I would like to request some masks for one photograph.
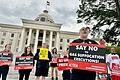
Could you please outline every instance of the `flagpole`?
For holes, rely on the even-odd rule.
[[[46,5],[46,11],[47,9],[47,3]]]

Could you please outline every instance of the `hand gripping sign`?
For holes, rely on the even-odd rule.
[[[0,52],[0,66],[5,65],[11,65],[13,58],[13,54],[10,52]]]
[[[15,70],[21,70],[28,69],[32,69],[33,67],[33,57],[31,56],[17,56],[16,59],[15,66]]]
[[[39,59],[40,60],[48,60],[48,49],[46,48],[40,48]]]

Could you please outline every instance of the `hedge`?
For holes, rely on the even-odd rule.
[[[111,48],[115,48],[117,53],[120,55],[120,46],[107,46],[106,49],[106,54],[108,54],[112,51],[110,51]]]

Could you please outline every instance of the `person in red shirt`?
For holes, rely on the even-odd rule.
[[[112,73],[111,77],[112,79],[113,80],[120,80],[120,76],[113,74],[113,69],[115,64],[116,65],[120,70],[119,66],[120,67],[120,59],[118,54],[117,53],[115,48],[111,48],[111,53],[110,54],[106,56],[106,61],[109,69]],[[120,72],[119,73],[120,75]],[[118,65],[118,66],[117,66],[117,65]]]

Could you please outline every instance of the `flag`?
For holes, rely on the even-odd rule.
[[[47,0],[47,5],[50,6],[50,2],[48,1]]]

